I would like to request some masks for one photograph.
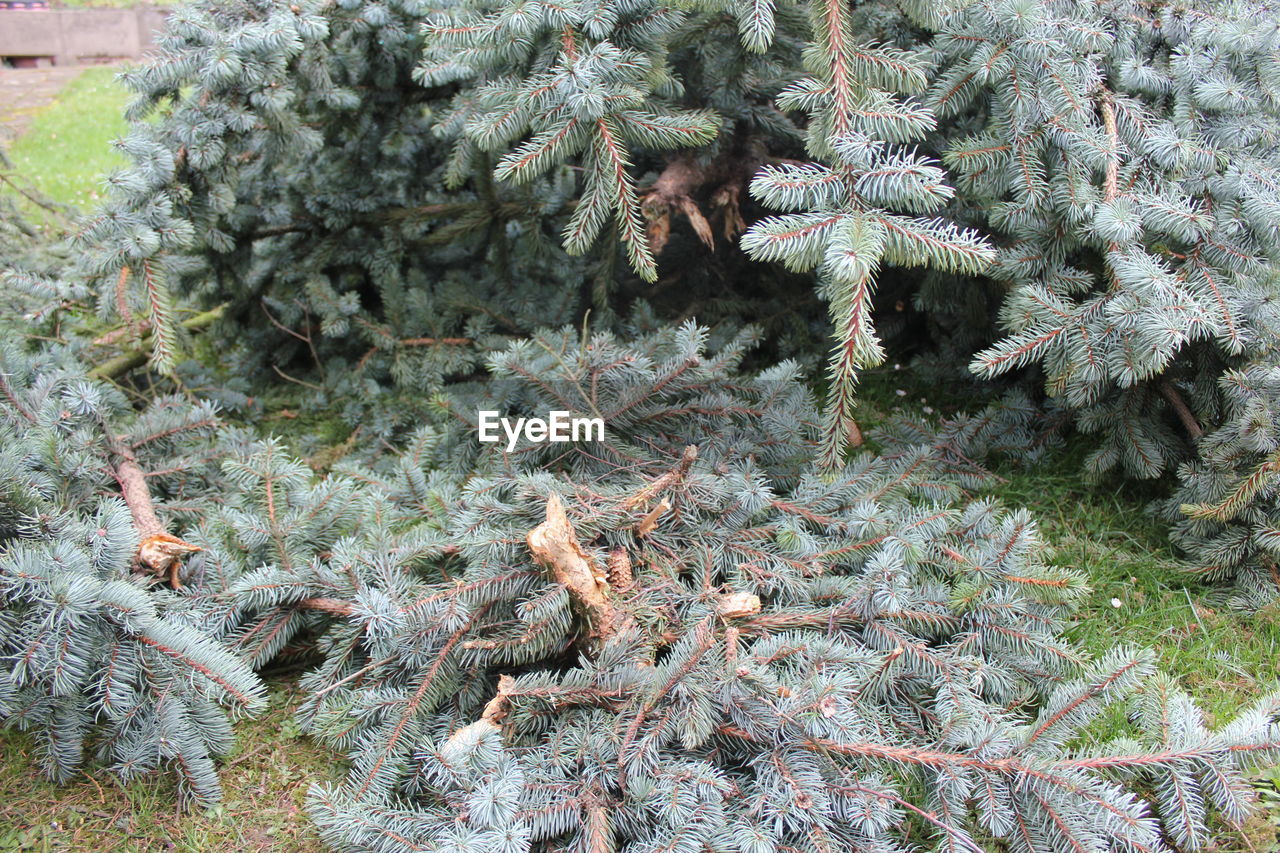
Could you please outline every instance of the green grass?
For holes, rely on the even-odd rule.
[[[1088,577],[1089,592],[1080,603],[1068,635],[1097,657],[1118,646],[1153,649],[1160,668],[1176,677],[1207,714],[1211,725],[1225,722],[1277,683],[1277,662],[1280,658],[1280,609],[1275,606],[1253,613],[1228,608],[1224,587],[1204,584],[1188,574],[1167,538],[1167,526],[1148,509],[1159,491],[1127,483],[1091,483],[1083,476],[1084,461],[1091,447],[1088,437],[1078,435],[1044,464],[1027,469],[1011,464],[995,468],[1004,479],[992,492],[1005,506],[1026,506],[1037,520],[1043,539],[1051,545],[1051,563],[1077,569]],[[1257,810],[1243,828],[1228,827],[1215,819],[1217,853],[1249,853],[1280,850],[1280,772],[1279,768],[1259,773],[1253,781],[1259,797]],[[1120,706],[1089,728],[1090,737],[1105,740],[1132,734]]]
[[[42,193],[54,201],[88,210],[96,206],[102,194],[103,176],[127,162],[109,143],[124,133],[127,126],[122,116],[130,95],[116,80],[117,68],[90,68],[77,77],[62,90],[52,104],[38,112],[25,132],[14,141],[8,153],[16,171]]]
[[[1048,463],[1028,470],[1009,465],[996,470],[1008,480],[995,488],[995,494],[1005,505],[1029,507],[1053,550],[1052,563],[1078,569],[1088,577],[1090,592],[1083,600],[1070,635],[1094,654],[1101,654],[1119,645],[1154,649],[1163,667],[1174,673],[1211,715],[1224,719],[1277,682],[1276,662],[1280,657],[1280,625],[1275,607],[1252,613],[1227,607],[1223,588],[1205,585],[1187,574],[1167,538],[1165,523],[1147,510],[1154,493],[1127,485],[1089,484],[1082,475],[1084,459],[1090,448],[1086,437],[1078,437]]]
[[[93,851],[97,853],[124,853],[128,851],[292,851],[318,853],[324,849],[304,807],[305,793],[312,782],[336,779],[344,768],[330,753],[299,736],[292,716],[297,697],[289,684],[276,684],[271,692],[269,710],[258,718],[237,724],[237,752],[222,761],[220,775],[226,800],[214,809],[192,812],[179,810],[174,774],[168,773],[121,785],[99,768],[90,767],[63,786],[46,781],[39,770],[31,737],[7,731],[0,740],[0,853],[23,851]]]
[[[1039,465],[1024,466],[1012,461],[993,463],[997,482],[982,496],[995,498],[1008,509],[1027,507],[1037,524],[1052,564],[1077,569],[1086,576],[1089,590],[1078,603],[1067,635],[1095,657],[1119,646],[1154,650],[1159,668],[1176,677],[1207,714],[1211,725],[1227,720],[1265,692],[1280,685],[1280,605],[1252,613],[1227,607],[1227,586],[1207,584],[1190,575],[1168,539],[1168,525],[1152,511],[1152,504],[1164,494],[1160,485],[1110,479],[1095,484],[1085,476],[1085,460],[1093,446],[1089,436],[1074,435]],[[886,366],[865,372],[860,390],[859,423],[867,432],[893,412],[918,413],[927,405],[943,413],[980,409],[986,400],[966,399],[964,385],[923,387],[913,383],[908,371]],[[1260,807],[1241,830],[1216,823],[1215,853],[1275,853],[1280,850],[1280,767],[1254,777]],[[1101,741],[1132,735],[1121,707],[1089,727],[1088,737]]]
[[[1159,489],[1126,483],[1091,484],[1082,474],[1090,440],[1076,436],[1039,466],[999,465],[991,495],[1010,508],[1027,506],[1037,521],[1053,563],[1076,568],[1088,577],[1090,590],[1081,601],[1069,635],[1096,656],[1120,645],[1154,649],[1162,668],[1178,677],[1212,718],[1223,721],[1275,683],[1280,633],[1275,610],[1244,614],[1219,604],[1222,590],[1187,577],[1167,538],[1165,524],[1146,510]],[[290,715],[298,697],[277,685],[266,717],[237,726],[241,752],[225,761],[221,773],[228,801],[215,811],[191,814],[179,813],[171,774],[120,786],[99,770],[61,787],[38,781],[29,738],[10,734],[0,736],[0,853],[11,850],[93,849],[105,853],[130,850],[320,850],[319,840],[300,804],[309,782],[341,776],[341,764],[328,752],[298,736]],[[1261,806],[1243,830],[1218,825],[1215,853],[1249,853],[1280,850],[1280,769],[1257,777]],[[901,396],[906,375],[898,373],[868,377],[862,422],[868,428],[895,406],[920,410],[918,389]],[[303,434],[324,427],[336,441],[347,431],[318,413],[301,414],[286,407],[285,391],[262,422],[275,432],[301,421]],[[1091,736],[1105,740],[1128,733],[1120,713],[1108,715],[1090,729]]]

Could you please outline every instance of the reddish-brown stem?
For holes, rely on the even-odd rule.
[[[126,288],[131,269],[126,265],[121,268],[117,281],[115,290],[115,294],[117,305],[117,311],[127,325],[132,324],[132,316],[128,302]]]
[[[1158,383],[1157,387],[1160,393],[1170,405],[1178,417],[1184,428],[1193,439],[1197,439],[1203,435],[1204,430],[1177,389],[1169,380],[1165,379]]]
[[[683,479],[696,459],[698,451],[696,445],[688,445],[683,452],[680,459],[674,467],[634,494],[623,501],[621,505],[624,509],[631,509],[646,503],[671,486]]]
[[[108,440],[108,447],[117,459],[113,472],[121,491],[122,496],[132,515],[137,533],[143,538],[166,532],[156,513],[146,480],[146,475],[138,463],[136,456],[129,446],[112,435]]]
[[[319,611],[338,616],[348,616],[354,611],[351,604],[340,599],[325,597],[312,597],[298,601],[298,606],[304,609]]]
[[[36,419],[35,415],[23,406],[8,381],[8,377],[0,372],[0,391],[17,412],[21,415],[28,421],[34,423]]]
[[[446,337],[440,338],[430,337],[407,338],[398,341],[399,345],[406,346],[424,346],[445,345],[462,346],[472,343],[471,339],[463,337]]]
[[[129,509],[140,540],[135,558],[141,566],[158,575],[168,574],[170,585],[175,589],[181,589],[179,574],[182,555],[203,549],[168,533],[157,516],[144,471],[139,464],[132,448],[115,436],[107,434],[108,449],[115,459],[112,472],[119,485],[122,497]]]

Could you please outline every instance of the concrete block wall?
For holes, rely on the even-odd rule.
[[[99,62],[108,59],[138,59],[154,44],[156,32],[164,27],[164,11],[156,7],[141,6],[127,9],[105,8],[0,10],[0,58],[52,57],[54,65],[73,65]]]

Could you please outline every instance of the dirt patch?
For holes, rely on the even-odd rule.
[[[53,101],[58,93],[73,79],[85,71],[83,66],[24,69],[0,68],[0,145],[8,145],[28,127],[35,114]]]

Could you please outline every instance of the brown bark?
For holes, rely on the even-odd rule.
[[[757,615],[761,612],[762,606],[761,600],[756,594],[740,593],[729,593],[721,595],[717,603],[717,612],[726,619],[739,619]]]
[[[300,601],[299,606],[304,609],[313,610],[337,616],[347,616],[353,612],[352,606],[347,602],[339,599],[324,597],[312,597]]]
[[[594,644],[603,641],[632,624],[631,616],[615,607],[609,596],[609,581],[580,543],[558,496],[552,493],[547,500],[546,520],[528,533],[527,544],[535,560],[550,572],[552,578],[566,588],[575,607],[588,623],[588,640]]]
[[[664,497],[655,507],[646,514],[636,526],[636,534],[640,537],[645,537],[655,529],[659,520],[670,508],[670,502]]]
[[[147,363],[152,343],[150,335],[147,333],[148,325],[144,324],[133,330],[143,333],[137,347],[126,351],[90,370],[88,376],[94,379],[114,380],[121,377],[133,370]],[[224,304],[191,317],[181,323],[182,328],[193,332],[207,328],[223,315],[226,305]],[[117,341],[116,332],[111,332],[94,342],[105,344]]]
[[[710,179],[710,169],[698,163],[692,155],[683,154],[670,161],[645,195],[642,207],[649,224],[647,229],[650,246],[655,255],[661,252],[669,238],[671,213],[675,211],[683,213],[702,242],[714,250],[714,236],[711,226],[691,196]]]
[[[1099,102],[1104,128],[1114,152],[1107,164],[1104,181],[1104,201],[1110,202],[1115,199],[1118,192],[1118,181],[1120,161],[1119,145],[1120,145],[1111,92],[1104,87],[1100,93]]]
[[[1203,429],[1181,395],[1173,384],[1169,380],[1165,379],[1159,382],[1157,386],[1159,391],[1169,404],[1192,439],[1197,439],[1203,435]]]
[[[630,497],[621,503],[624,509],[632,509],[646,503],[668,488],[683,479],[697,457],[698,450],[696,445],[690,445],[685,448],[679,461],[672,469],[662,475]]]
[[[586,853],[614,853],[616,848],[613,831],[610,824],[609,814],[605,806],[603,794],[594,789],[583,796],[583,805],[586,841],[585,846]]]
[[[457,743],[471,733],[478,733],[486,730],[499,731],[501,719],[506,716],[510,706],[508,693],[514,685],[514,680],[508,675],[500,675],[497,687],[497,691],[484,708],[479,719],[459,729],[451,735],[446,743],[446,747]]]
[[[670,160],[654,183],[643,194],[642,209],[648,222],[647,233],[651,249],[656,256],[664,248],[670,235],[672,216],[676,213],[684,215],[700,240],[714,251],[715,235],[712,226],[696,200],[710,186],[710,204],[722,217],[722,232],[725,239],[732,239],[746,228],[739,206],[743,190],[766,158],[764,147],[755,137],[741,137],[735,140],[734,150],[706,163],[701,162],[691,153],[683,153]]]
[[[158,577],[167,575],[171,586],[176,589],[183,587],[178,576],[183,555],[204,549],[169,534],[157,516],[144,473],[132,449],[117,437],[108,436],[108,447],[115,459],[113,473],[120,487],[122,496],[131,513],[140,541],[135,557],[139,566]]]
[[[500,675],[497,687],[497,691],[484,708],[480,720],[495,724],[505,717],[510,705],[509,693],[514,684],[513,678],[508,675]]]

